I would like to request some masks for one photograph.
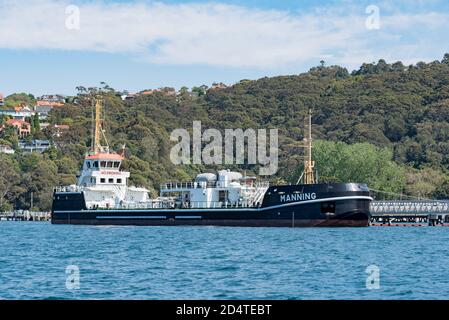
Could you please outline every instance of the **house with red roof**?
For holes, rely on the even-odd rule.
[[[18,136],[22,138],[27,136],[32,133],[31,132],[31,126],[28,122],[18,119],[10,119],[5,122],[5,123],[1,129],[0,127],[0,131],[1,131],[7,126],[11,126],[17,129],[17,132]]]
[[[53,101],[39,100],[37,101],[36,102],[36,107],[44,106],[48,106],[53,108],[54,107],[60,107],[64,106],[64,103],[60,102]]]
[[[55,124],[53,127],[53,133],[52,135],[59,138],[60,137],[62,136],[64,132],[70,129],[70,127],[69,125],[65,125],[61,124],[62,125]]]

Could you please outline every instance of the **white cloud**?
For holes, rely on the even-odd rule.
[[[67,1],[49,0],[24,1],[19,2],[0,0],[0,48],[21,49],[47,49],[93,51],[132,54],[151,63],[164,64],[200,64],[218,66],[270,68],[291,64],[299,64],[324,59],[334,63],[345,63],[350,67],[355,67],[361,63],[381,58],[402,59],[399,53],[406,54],[405,58],[411,60],[415,57],[435,57],[435,52],[431,55],[432,50],[439,52],[449,51],[446,44],[429,36],[429,42],[421,41],[416,53],[410,51],[410,47],[416,44],[409,34],[425,37],[430,33],[444,32],[449,26],[449,14],[443,13],[399,14],[381,16],[381,30],[372,31],[365,29],[365,8],[351,8],[345,11],[328,8],[312,12],[295,14],[283,11],[255,9],[217,3],[201,4],[195,3],[172,5],[157,3],[126,3],[80,2],[80,30],[70,30],[65,27]]]

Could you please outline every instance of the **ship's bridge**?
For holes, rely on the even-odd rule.
[[[97,154],[89,155],[85,157],[83,169],[92,170],[108,169],[111,170],[119,170],[123,159],[121,155],[114,153],[99,153]]]
[[[79,186],[91,186],[98,185],[96,186],[107,185],[122,185],[126,186],[130,173],[125,171],[121,171],[121,164],[124,158],[120,154],[114,153],[95,153],[97,154],[87,155],[84,161],[82,171],[77,182]]]

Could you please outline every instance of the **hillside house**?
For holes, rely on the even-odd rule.
[[[137,94],[126,94],[121,96],[122,101],[127,101],[132,100],[137,97]]]
[[[23,104],[20,104],[14,107],[14,111],[17,112],[27,112],[32,113],[32,109],[28,106],[22,103]]]
[[[0,145],[0,153],[9,154],[13,154],[15,153],[14,149],[13,149],[9,146],[1,144]]]
[[[13,108],[15,109],[1,110],[0,111],[0,115],[6,116],[16,120],[20,120],[25,121],[25,119],[34,116],[35,112],[32,110],[27,106],[17,106]]]
[[[39,105],[35,106],[35,111],[38,115],[40,120],[45,120],[48,116],[49,112],[53,109],[53,107],[49,105],[42,105],[38,106]]]
[[[59,103],[63,105],[65,103],[66,99],[66,97],[62,95],[56,94],[52,95],[44,95],[38,98],[39,101],[54,103]]]
[[[55,124],[55,125],[51,127],[52,131],[52,136],[59,138],[60,137],[64,134],[64,132],[68,131],[70,128],[70,126],[68,125],[61,125]]]
[[[209,89],[212,90],[222,90],[227,88],[229,87],[225,84],[221,82],[219,83],[213,83],[211,88]]]
[[[8,119],[3,126],[0,131],[3,130],[6,126],[10,126],[16,128],[18,136],[22,138],[23,138],[31,134],[31,126],[28,122],[18,119]]]
[[[39,100],[37,101],[36,102],[36,107],[41,106],[59,107],[65,106],[64,105],[64,103],[60,102],[51,101]]]
[[[32,152],[42,153],[51,147],[51,142],[47,140],[32,140],[30,141],[23,140],[19,141],[19,148],[25,153],[34,153]]]

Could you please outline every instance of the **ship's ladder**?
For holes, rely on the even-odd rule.
[[[127,189],[123,190],[118,186],[116,185],[112,185],[114,190],[115,190],[115,193],[118,194],[121,199],[125,199],[126,197],[126,190]]]

